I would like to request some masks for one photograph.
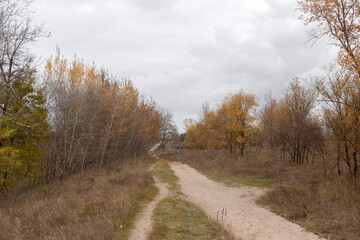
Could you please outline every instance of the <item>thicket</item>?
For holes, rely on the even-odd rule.
[[[130,80],[118,80],[112,77],[104,70],[99,70],[94,66],[85,65],[82,60],[76,58],[71,62],[61,57],[59,50],[57,55],[47,61],[46,67],[43,78],[47,100],[47,108],[49,112],[50,133],[52,137],[46,143],[46,151],[47,155],[44,159],[44,165],[48,178],[62,178],[78,170],[83,171],[88,165],[95,165],[100,168],[105,164],[118,160],[145,154],[156,142],[162,128],[161,122],[162,116],[160,109],[154,101],[150,101],[141,96]]]

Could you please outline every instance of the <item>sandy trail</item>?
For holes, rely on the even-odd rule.
[[[171,168],[179,179],[179,184],[183,193],[186,195],[187,199],[198,205],[205,211],[207,215],[223,224],[227,230],[233,233],[235,237],[244,240],[254,239],[258,240],[307,240],[320,239],[317,235],[308,232],[298,225],[291,222],[255,204],[256,198],[265,193],[262,189],[244,186],[238,188],[232,187],[228,187],[220,183],[211,180],[187,165],[180,163],[170,163]]]
[[[139,215],[136,220],[136,223],[133,229],[129,238],[129,240],[145,240],[149,238],[149,234],[151,233],[153,224],[153,220],[152,218],[153,212],[159,202],[167,196],[169,192],[168,187],[166,183],[161,183],[155,176],[154,178],[156,187],[158,187],[160,191],[158,195],[147,205]],[[153,165],[148,171],[151,172],[155,165]]]

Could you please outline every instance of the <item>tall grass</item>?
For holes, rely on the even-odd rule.
[[[106,239],[123,239],[130,227],[132,213],[135,209],[134,204],[141,198],[151,198],[157,193],[152,187],[153,181],[150,174],[138,166],[123,166],[113,170],[90,170],[85,173],[80,184],[78,175],[74,175],[63,181],[41,186],[28,192],[7,197],[0,200],[0,239]]]

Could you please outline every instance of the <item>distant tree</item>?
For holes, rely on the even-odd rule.
[[[196,121],[194,119],[190,118],[186,118],[186,120],[185,118],[183,122],[184,124],[184,129],[186,132],[191,125],[195,125],[196,123]]]
[[[200,144],[199,143],[197,133],[196,126],[195,124],[191,124],[187,129],[186,135],[185,136],[186,146],[191,149],[198,149],[200,148]]]
[[[275,99],[271,96],[271,92],[265,96],[265,98],[266,102],[264,107],[260,113],[260,121],[262,137],[265,141],[270,147],[273,150],[280,145],[277,140],[276,129],[276,123],[279,105],[276,99]]]
[[[247,94],[241,90],[239,93],[226,97],[215,111],[209,109],[208,104],[203,105],[200,121],[196,123],[188,120],[186,122],[187,127],[186,138],[186,143],[189,148],[226,148],[233,154],[238,148],[243,156],[246,144],[250,143],[254,132],[255,110],[257,103],[254,95]]]
[[[258,105],[254,95],[243,93],[245,92],[241,91],[234,95],[227,97],[221,106],[223,114],[219,115],[223,122],[224,128],[224,132],[227,144],[229,149],[231,153],[236,150],[236,147],[240,149],[241,156],[243,156],[245,145],[251,141],[252,137],[253,123],[255,120],[255,115],[254,113],[255,109]]]
[[[160,148],[164,151],[168,142],[172,141],[174,136],[177,134],[177,130],[175,125],[173,121],[173,116],[171,112],[168,110],[164,109],[159,113],[161,114],[160,121],[160,131],[158,139],[159,147]]]
[[[322,133],[320,124],[312,112],[315,106],[316,94],[315,90],[302,86],[299,79],[295,78],[290,84],[290,85],[286,91],[285,96],[281,99],[278,115],[277,125],[278,137],[282,143],[285,150],[291,155],[293,162],[300,165],[303,164],[308,152],[315,149],[314,147],[316,144],[320,146],[318,143],[314,144],[316,139],[322,139]]]

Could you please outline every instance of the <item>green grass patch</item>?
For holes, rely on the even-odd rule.
[[[163,160],[160,160],[156,165],[152,171],[151,173],[158,178],[161,182],[170,184],[169,185],[169,190],[172,191],[177,191],[179,188],[177,184],[178,179],[177,178],[174,174],[167,162]]]
[[[178,196],[171,196],[161,201],[155,210],[154,215],[154,227],[149,240],[170,239],[212,239],[233,239],[220,225],[207,217],[204,212],[195,205],[185,200]]]
[[[147,163],[143,163],[140,165],[144,168],[143,169],[147,170],[151,169],[149,168],[155,163],[153,162],[145,162]]]
[[[144,188],[144,190],[139,193],[127,216],[125,222],[117,222],[114,226],[114,231],[118,233],[119,239],[128,239],[130,235],[132,229],[135,223],[136,217],[146,205],[154,199],[159,192],[159,190],[155,185],[151,185],[151,186]]]
[[[206,171],[200,171],[208,177],[216,181],[221,182],[227,185],[228,186],[234,186],[245,185],[254,187],[265,188],[272,188],[276,186],[276,184],[272,182],[268,179],[264,179],[258,178],[254,176],[248,176],[244,177],[230,174],[230,173],[223,172],[219,171],[210,170]]]

